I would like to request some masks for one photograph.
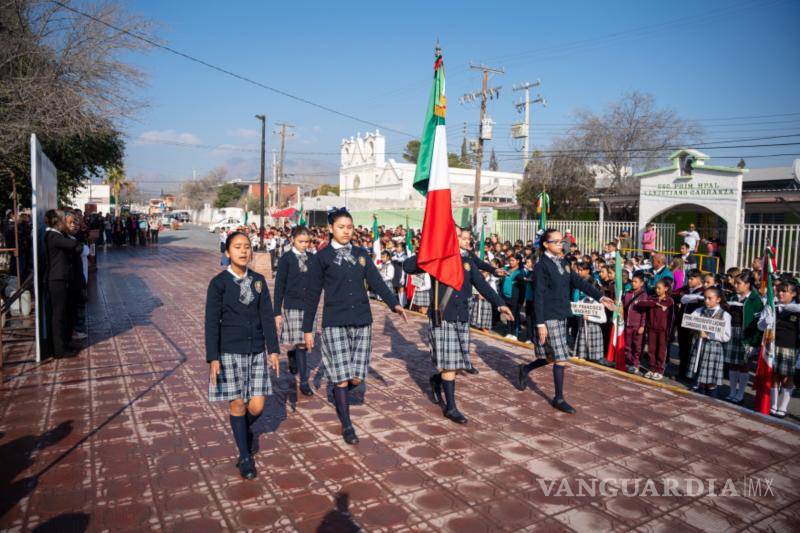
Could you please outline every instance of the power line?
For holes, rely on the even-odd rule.
[[[291,99],[360,123],[407,136],[412,137],[416,136],[403,131],[381,125],[312,101],[285,91],[265,84],[243,75],[234,72],[223,67],[218,66],[158,42],[152,39],[117,26],[100,19],[90,14],[72,7],[58,0],[50,0],[55,4],[67,10],[90,19],[111,29],[183,58],[232,77]]]

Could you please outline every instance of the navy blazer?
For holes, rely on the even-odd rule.
[[[577,288],[588,296],[598,301],[602,298],[601,292],[596,288],[570,269],[568,263],[562,259],[552,259],[544,253],[534,267],[532,273],[534,292],[534,316],[536,325],[543,324],[548,320],[559,320],[568,318],[572,316],[571,305],[571,290]],[[560,263],[562,268],[560,272],[556,260]]]
[[[300,272],[299,257],[291,250],[282,255],[278,262],[274,290],[274,312],[276,316],[282,315],[282,308],[304,310],[305,295],[308,283],[308,269],[304,272]],[[306,267],[312,262],[313,254],[307,253]]]
[[[380,296],[389,308],[399,305],[396,295],[387,286],[369,254],[364,248],[352,246],[351,254],[355,259],[355,265],[343,260],[340,264],[336,264],[337,250],[330,244],[312,256],[309,262],[308,283],[305,299],[303,326],[303,333],[312,332],[322,290],[325,291],[322,327],[345,326],[364,326],[372,323],[370,304],[366,285]]]
[[[444,320],[450,322],[469,322],[469,305],[472,295],[473,285],[483,297],[495,307],[500,307],[506,305],[502,299],[483,277],[469,254],[461,256],[462,266],[464,274],[464,282],[460,290],[453,289],[452,295],[443,313]],[[403,270],[409,274],[418,274],[424,271],[417,265],[417,256],[413,255],[404,261]],[[438,295],[440,305],[445,294],[447,286],[442,284],[439,288]],[[434,305],[428,307],[428,314],[429,318],[434,318]],[[435,288],[436,279],[431,276]],[[431,295],[436,294],[433,288]]]
[[[263,352],[266,346],[268,353],[279,353],[280,349],[270,295],[265,278],[260,274],[251,270],[247,270],[247,275],[253,278],[252,288],[255,299],[247,306],[239,301],[240,288],[229,271],[225,270],[214,277],[209,284],[207,294],[205,320],[206,362],[218,360],[221,353],[249,354]]]

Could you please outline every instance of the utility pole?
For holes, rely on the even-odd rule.
[[[486,112],[487,98],[499,98],[500,86],[489,88],[488,83],[489,73],[498,74],[503,74],[505,69],[492,67],[484,65],[475,65],[470,62],[470,70],[482,70],[482,87],[480,92],[467,93],[460,98],[461,103],[474,101],[478,96],[481,100],[478,147],[476,153],[476,168],[474,192],[474,203],[472,221],[472,227],[476,229],[478,222],[478,210],[480,206],[481,195],[480,188],[484,141],[491,138],[491,130],[489,124],[485,122],[486,116]]]
[[[260,232],[259,249],[263,250],[265,246],[264,240],[265,226],[265,158],[265,154],[266,144],[265,140],[266,120],[265,115],[255,115],[256,118],[261,121],[261,145],[260,168]]]
[[[287,135],[287,128],[293,128],[293,125],[285,123],[276,123],[276,126],[280,126],[280,132],[274,132],[281,136],[281,140],[279,156],[279,169],[277,175],[277,184],[275,193],[276,201],[276,206],[279,210],[282,207],[280,202],[282,181],[285,175],[284,171],[285,151],[285,139]],[[294,134],[288,133],[290,137]]]
[[[512,138],[523,138],[523,173],[527,167],[530,151],[530,108],[531,104],[541,103],[545,107],[547,104],[546,100],[539,94],[535,100],[530,100],[530,88],[535,87],[539,87],[541,84],[540,79],[533,83],[526,82],[512,87],[512,91],[524,91],[524,99],[516,104],[517,111],[524,113],[524,121],[521,125],[515,124],[512,128]]]

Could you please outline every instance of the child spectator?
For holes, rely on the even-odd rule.
[[[661,279],[656,283],[655,294],[636,303],[635,306],[638,310],[647,312],[646,328],[648,352],[650,368],[644,377],[658,381],[662,380],[664,376],[667,353],[674,314],[674,303],[670,295],[670,285],[668,279]]]
[[[686,376],[696,380],[696,390],[714,397],[718,396],[718,386],[722,384],[724,361],[724,344],[731,339],[731,315],[721,308],[723,301],[723,293],[719,287],[712,286],[704,290],[704,307],[695,310],[693,314],[705,317],[724,320],[724,328],[721,333],[695,332],[692,350],[692,356]]]
[[[636,272],[631,279],[632,290],[623,295],[623,314],[625,321],[625,360],[628,373],[639,374],[639,365],[646,323],[646,314],[634,306],[637,302],[646,298],[645,279],[642,273]]]

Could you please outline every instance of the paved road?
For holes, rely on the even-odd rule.
[[[487,338],[475,338],[473,359],[481,374],[459,380],[460,405],[471,421],[466,427],[450,424],[430,401],[427,380],[431,369],[421,319],[400,324],[379,305],[375,306],[374,352],[366,395],[357,394],[352,413],[362,442],[353,448],[342,443],[334,409],[326,399],[326,380],[315,370],[317,393],[313,398],[298,397],[284,369],[259,425],[258,479],[246,483],[237,476],[225,407],[206,401],[207,367],[203,357],[203,300],[208,280],[218,271],[216,252],[172,246],[112,250],[101,256],[97,279],[90,285],[89,344],[76,358],[34,365],[30,345],[14,345],[0,391],[0,529],[30,530],[36,527],[135,530],[203,531],[256,529],[353,531],[356,526],[369,530],[643,530],[796,530],[800,517],[800,431],[701,397],[634,382],[595,368],[571,365],[567,375],[568,398],[579,410],[575,417],[555,412],[547,403],[553,392],[550,373],[545,368],[533,373],[533,389],[521,393],[512,387],[515,365],[527,356],[521,349]],[[579,491],[579,482],[612,491],[634,477],[647,479],[679,484],[678,495],[603,496]],[[708,479],[731,480],[739,495],[712,496],[707,493]],[[769,480],[771,493],[747,493],[747,479]],[[693,493],[699,481],[705,483],[706,492]]]

